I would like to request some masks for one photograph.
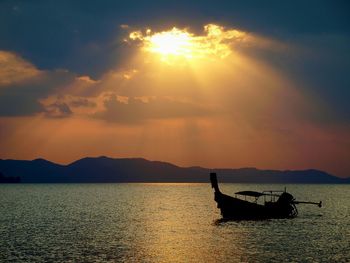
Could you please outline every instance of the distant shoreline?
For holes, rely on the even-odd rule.
[[[262,170],[254,168],[222,169],[219,168],[211,169],[199,167],[180,167],[167,162],[155,161],[151,161],[140,158],[112,158],[104,157],[89,157],[78,160],[70,164],[66,165],[57,164],[43,159],[36,159],[31,161],[21,160],[0,160],[0,172],[6,177],[11,178],[7,183],[113,183],[209,183],[209,172],[217,172],[220,183],[269,184],[346,184],[350,183],[350,178],[340,178],[325,172],[313,169],[307,170]],[[6,184],[6,180],[2,181]]]

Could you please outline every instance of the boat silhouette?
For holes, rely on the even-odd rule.
[[[250,191],[244,191],[236,192],[234,197],[221,193],[218,184],[216,173],[211,173],[210,176],[211,185],[214,190],[214,200],[215,200],[223,218],[227,219],[242,220],[251,219],[253,220],[279,218],[293,218],[298,215],[297,204],[313,204],[322,207],[322,202],[316,203],[317,202],[297,201],[290,193],[286,192],[286,189],[279,191],[272,190],[260,192]],[[263,198],[263,204],[261,204],[261,198]],[[250,199],[250,201],[246,199]]]

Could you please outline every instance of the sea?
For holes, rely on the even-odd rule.
[[[298,205],[299,215],[293,219],[276,219],[257,221],[223,221],[213,198],[213,191],[209,184],[165,183],[125,183],[121,184],[0,184],[0,262],[350,262],[350,185],[316,185],[290,184],[284,185],[272,184],[220,184],[221,191],[232,196],[236,191],[249,190],[282,190],[287,186],[287,191],[293,194],[297,200],[323,202],[323,208],[312,205]]]

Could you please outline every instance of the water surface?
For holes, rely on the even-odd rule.
[[[287,185],[287,190],[300,200],[323,201],[324,206],[320,209],[316,206],[299,205],[299,218],[259,221],[219,222],[221,217],[213,199],[213,193],[209,184],[38,184],[20,184],[18,185],[0,185],[0,262],[45,262],[49,261],[64,262],[350,262],[350,212],[349,205],[350,187],[346,185]],[[258,190],[283,189],[285,185],[221,184],[222,192],[229,194],[242,190]]]

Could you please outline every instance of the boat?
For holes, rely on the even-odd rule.
[[[313,204],[322,207],[322,201],[318,202],[296,201],[294,197],[284,189],[285,190],[270,190],[261,192],[251,191],[244,191],[236,192],[234,197],[221,193],[218,184],[216,173],[210,173],[210,179],[212,188],[214,188],[214,200],[215,200],[223,218],[225,219],[242,220],[251,220],[293,218],[298,215],[298,211],[296,205],[301,204]]]

